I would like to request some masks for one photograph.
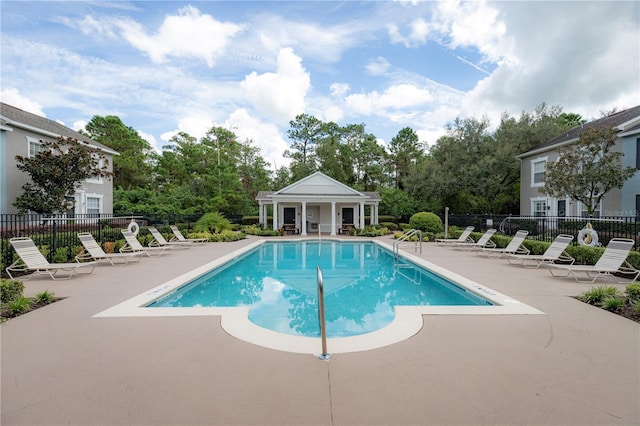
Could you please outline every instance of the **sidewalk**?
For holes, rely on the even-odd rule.
[[[220,326],[220,317],[93,318],[93,315],[256,240],[252,238],[232,243],[210,243],[121,267],[99,266],[92,275],[75,277],[66,281],[53,281],[44,277],[25,282],[29,296],[46,289],[65,299],[1,325],[1,424],[144,425],[267,425],[272,424],[311,425],[640,425],[640,325],[573,299],[591,286],[568,279],[552,278],[547,270],[525,269],[498,259],[490,259],[425,243],[421,257],[543,311],[547,315],[499,315],[493,316],[425,315],[423,330],[408,340],[379,349],[334,355],[328,363],[310,355],[281,352],[249,344],[228,335]]]

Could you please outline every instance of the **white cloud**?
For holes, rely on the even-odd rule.
[[[383,75],[388,72],[391,65],[387,59],[383,57],[378,57],[369,62],[365,67],[368,74],[376,76]]]
[[[263,122],[256,118],[251,116],[246,109],[238,109],[231,114],[226,122],[225,126],[233,129],[232,131],[237,135],[240,140],[244,140],[248,139],[253,140],[260,149],[261,156],[268,162],[270,167],[274,169],[289,165],[290,159],[282,157],[282,153],[288,148],[288,143],[284,140],[277,126],[273,124]]]
[[[118,37],[114,29],[114,21],[110,19],[97,19],[90,15],[88,15],[81,19],[74,19],[62,16],[54,19],[54,20],[74,29],[78,30],[85,35],[91,36],[97,39],[105,38],[114,39]]]
[[[202,137],[215,125],[211,119],[205,114],[193,112],[184,117],[179,119],[177,129],[165,132],[161,134],[161,140],[168,142],[172,137],[181,132],[186,133],[198,139]]]
[[[28,112],[44,117],[46,116],[42,109],[42,105],[35,101],[34,101],[23,95],[17,89],[9,87],[1,90],[0,95],[0,99],[5,103]]]
[[[169,56],[181,58],[199,58],[205,61],[209,67],[213,67],[218,57],[223,54],[231,38],[240,33],[243,29],[242,25],[221,22],[206,14],[201,14],[199,10],[192,6],[186,6],[178,10],[178,15],[167,15],[156,33],[152,35],[148,35],[142,25],[130,19],[119,20],[117,24],[124,38],[134,47],[148,54],[152,61],[159,63],[165,62]]]
[[[154,135],[138,130],[137,131],[138,135],[143,139],[147,141],[156,152],[160,154],[162,146],[159,146],[158,142]]]
[[[269,14],[258,15],[253,25],[258,37],[258,42],[269,51],[276,52],[284,48],[291,47],[306,59],[323,62],[337,62],[346,50],[357,45],[362,28],[357,21],[339,25],[325,26],[317,24],[286,19],[280,16]]]
[[[83,120],[77,120],[79,121],[75,121],[72,125],[72,129],[76,131],[84,130],[87,124],[87,121]]]
[[[246,76],[240,85],[245,91],[247,97],[261,114],[281,125],[285,125],[297,115],[305,112],[305,97],[310,87],[310,76],[301,63],[301,58],[294,54],[293,49],[289,48],[279,50],[278,59],[278,67],[275,73],[269,72],[261,74],[254,72]]]
[[[333,97],[343,97],[349,92],[350,88],[349,84],[343,83],[334,83],[330,85],[330,95]]]
[[[582,114],[586,118],[593,118],[594,112],[615,107],[622,108],[637,105],[640,98],[640,83],[637,65],[640,61],[640,46],[638,4],[633,2],[582,2],[577,10],[574,3],[538,2],[533,6],[528,3],[502,4],[500,14],[507,25],[502,45],[504,56],[511,60],[500,62],[498,68],[489,76],[479,81],[465,98],[462,108],[467,114],[489,114],[493,124],[497,124],[500,114],[505,111],[512,115],[518,115],[523,111],[531,111],[542,102],[563,107],[564,111]]]
[[[389,110],[394,110],[406,108],[414,108],[423,105],[429,104],[433,99],[433,95],[426,89],[410,84],[398,84],[387,88],[382,94],[376,91],[364,94],[354,94],[346,96],[345,103],[352,112],[359,114],[369,115],[375,112],[377,114],[387,114]]]

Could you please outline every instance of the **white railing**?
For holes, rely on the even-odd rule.
[[[411,229],[400,236],[394,244],[393,246],[394,256],[397,257],[400,247],[408,246],[412,246],[416,252],[422,253],[422,231],[417,229]],[[417,240],[412,240],[414,236]]]

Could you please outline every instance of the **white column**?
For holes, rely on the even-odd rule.
[[[301,236],[307,236],[306,219],[307,214],[306,209],[306,202],[302,201],[301,214],[301,221],[300,225],[301,231]]]
[[[379,219],[378,217],[379,211],[378,209],[379,207],[377,203],[375,205],[374,203],[375,219],[375,223],[373,224],[379,224]]]
[[[364,209],[365,205],[364,202],[360,202],[360,208],[359,227],[361,229],[363,229],[365,225],[365,220]]]
[[[335,237],[336,233],[336,204],[335,202],[331,202],[331,230],[330,235]]]
[[[262,201],[259,201],[259,224],[264,225],[263,216],[263,205]]]
[[[274,231],[278,229],[278,208],[277,201],[273,201],[273,229]]]

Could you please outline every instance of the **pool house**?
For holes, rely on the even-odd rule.
[[[259,204],[259,222],[266,228],[271,224],[274,230],[281,229],[290,234],[299,234],[303,236],[313,233],[328,233],[333,236],[342,233],[346,233],[353,228],[365,228],[365,206],[369,211],[369,224],[378,224],[378,210],[380,199],[379,192],[360,192],[331,178],[320,172],[316,172],[278,191],[260,191],[256,198]],[[272,207],[272,223],[268,223],[268,206]]]

